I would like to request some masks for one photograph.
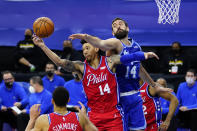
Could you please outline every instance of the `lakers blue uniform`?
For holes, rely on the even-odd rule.
[[[140,61],[134,61],[126,65],[124,65],[122,64],[117,66],[116,71],[118,84],[120,89],[120,101],[122,105],[124,111],[125,117],[125,121],[127,122],[127,126],[129,130],[134,130],[145,129],[146,127],[145,117],[144,116],[142,106],[143,103],[140,95],[139,88],[140,88],[139,81]],[[122,43],[123,48],[121,53],[119,54],[122,55],[120,56],[134,53],[138,51],[141,51],[141,47],[138,44],[138,43],[133,40],[131,41],[131,45],[124,45],[126,44]]]

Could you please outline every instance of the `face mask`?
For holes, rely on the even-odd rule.
[[[54,73],[52,71],[48,71],[46,72],[49,77],[51,77]]]
[[[63,50],[64,54],[69,54],[72,50],[72,48],[70,47],[64,47]]]
[[[12,82],[5,82],[6,87],[10,89],[11,87],[12,89],[13,83]]]
[[[128,31],[126,30],[120,30],[120,29],[116,32],[115,36],[117,39],[121,39],[125,38],[128,34]]]
[[[25,39],[27,40],[32,38],[32,36],[30,35],[25,35]]]
[[[195,82],[194,78],[190,77],[186,77],[186,82],[191,85],[192,84]]]
[[[29,92],[31,93],[35,93],[35,90],[33,86],[29,86]]]

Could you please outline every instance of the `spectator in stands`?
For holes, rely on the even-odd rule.
[[[196,74],[195,70],[191,69],[189,69],[186,74],[185,78],[186,82],[181,83],[178,88],[177,95],[178,101],[179,99],[180,106],[180,110],[185,111],[187,109],[197,108],[197,85],[196,78]],[[194,106],[195,104],[196,106]]]
[[[180,105],[179,111],[180,109],[179,116],[180,120],[188,127],[192,129],[193,128],[197,129],[196,123],[196,118],[193,117],[196,116],[197,116],[197,111],[192,111],[192,109],[196,109],[197,107],[197,89],[196,74],[195,70],[191,69],[189,69],[186,73],[185,80],[187,81],[185,82],[180,83],[179,88],[178,86],[177,97],[179,101]]]
[[[39,113],[44,114],[53,112],[53,106],[51,101],[52,99],[52,94],[43,87],[43,83],[41,77],[37,76],[32,76],[34,77],[30,78],[30,85],[29,89],[32,94],[29,97],[29,102],[28,106],[24,109],[20,115],[18,115],[17,119],[17,123],[18,131],[24,131],[28,123],[29,119],[29,113],[31,106],[33,106],[35,104],[41,104],[40,109],[41,107],[41,112]]]
[[[74,61],[78,60],[83,61],[85,60],[83,56],[83,54],[78,51],[75,50],[72,46],[72,41],[70,40],[64,40],[63,45],[63,51],[60,57],[63,59],[67,59],[73,61]],[[72,74],[69,72],[67,72],[60,67],[58,67],[58,69],[57,74],[59,75],[68,74]]]
[[[33,33],[34,32],[30,29],[26,29],[25,32],[25,39],[18,42],[17,45],[15,57],[16,59],[16,67],[19,71],[23,72],[27,72],[31,71],[32,72],[36,70],[39,71],[41,71],[44,60],[44,58],[43,54],[38,47],[34,45],[32,40],[31,37]]]
[[[171,48],[171,50],[169,52],[165,53],[165,54],[162,61],[163,69],[164,73],[179,74],[184,74],[188,68],[189,67],[189,63],[188,59],[182,49],[181,44],[180,42],[173,42]],[[165,55],[168,54],[170,55]]]
[[[10,124],[12,128],[16,128],[16,116],[14,112],[12,111],[11,107],[16,106],[19,108],[21,108],[25,106],[28,102],[28,99],[24,89],[18,84],[15,82],[14,77],[12,73],[13,72],[7,71],[3,71],[5,72],[2,72],[3,81],[5,81],[1,84],[0,91],[0,121],[2,122],[0,128],[1,131],[2,127],[2,123],[5,122]]]
[[[87,100],[85,96],[85,93],[83,89],[82,82],[80,80],[80,76],[77,76],[79,75],[75,72],[72,73],[72,74],[74,78],[74,79],[67,82],[66,82],[64,86],[68,91],[70,95],[70,100],[68,104],[66,105],[73,106],[80,106],[80,103],[79,105],[78,101],[82,102],[87,108]]]
[[[45,67],[45,69],[46,75],[42,78],[44,87],[46,89],[52,93],[54,92],[52,91],[54,91],[56,87],[60,86],[64,86],[65,82],[64,78],[61,78],[63,77],[57,75],[54,73],[56,69],[55,66],[55,64],[51,62],[48,62]]]

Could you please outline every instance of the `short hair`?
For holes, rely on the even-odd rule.
[[[39,76],[34,76],[29,79],[35,84],[38,84],[42,86],[43,86],[43,82],[41,77]]]
[[[99,48],[98,54],[101,55],[103,55],[104,57],[105,53],[106,52],[104,52]],[[88,42],[82,39],[80,42],[82,45],[86,43],[88,43]]]
[[[66,88],[65,88],[61,86],[57,87],[54,91],[52,95],[53,101],[54,99],[55,105],[57,105],[59,107],[65,107],[67,105],[69,98],[69,93]]]
[[[175,41],[171,44],[173,45],[174,44],[178,44],[181,49],[181,43],[177,41]]]
[[[10,74],[14,77],[13,73],[11,71],[7,70],[5,71],[4,71],[0,74],[2,74],[2,78],[5,74]]]
[[[163,80],[164,82],[164,87],[168,88],[167,87],[167,81],[163,78],[161,77],[156,80],[158,81],[159,80]]]
[[[196,75],[196,70],[194,69],[188,69],[186,73],[188,72],[192,72],[194,75],[195,77]]]
[[[126,27],[128,27],[128,23],[123,19],[118,17],[116,18],[112,21],[112,25],[115,21],[119,20],[123,21],[125,23]]]
[[[82,45],[86,43],[89,43],[83,39],[79,42],[82,44]]]

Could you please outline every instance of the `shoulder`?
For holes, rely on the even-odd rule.
[[[74,80],[72,80],[74,79],[70,80],[66,82],[65,82],[64,86],[68,85],[72,83],[73,83]]]
[[[44,128],[49,127],[49,122],[47,114],[43,114],[45,115],[40,115],[37,119],[35,125],[36,127],[40,128]]]
[[[46,80],[47,77],[45,75],[42,79],[42,80]]]
[[[47,96],[51,97],[52,96],[51,92],[50,92],[47,90],[45,88],[43,93]]]
[[[137,43],[139,42],[137,42],[132,39],[132,44],[134,48],[139,48],[141,51],[141,46]]]
[[[55,77],[59,80],[63,80],[64,82],[64,78],[60,76],[55,74],[54,77]]]

